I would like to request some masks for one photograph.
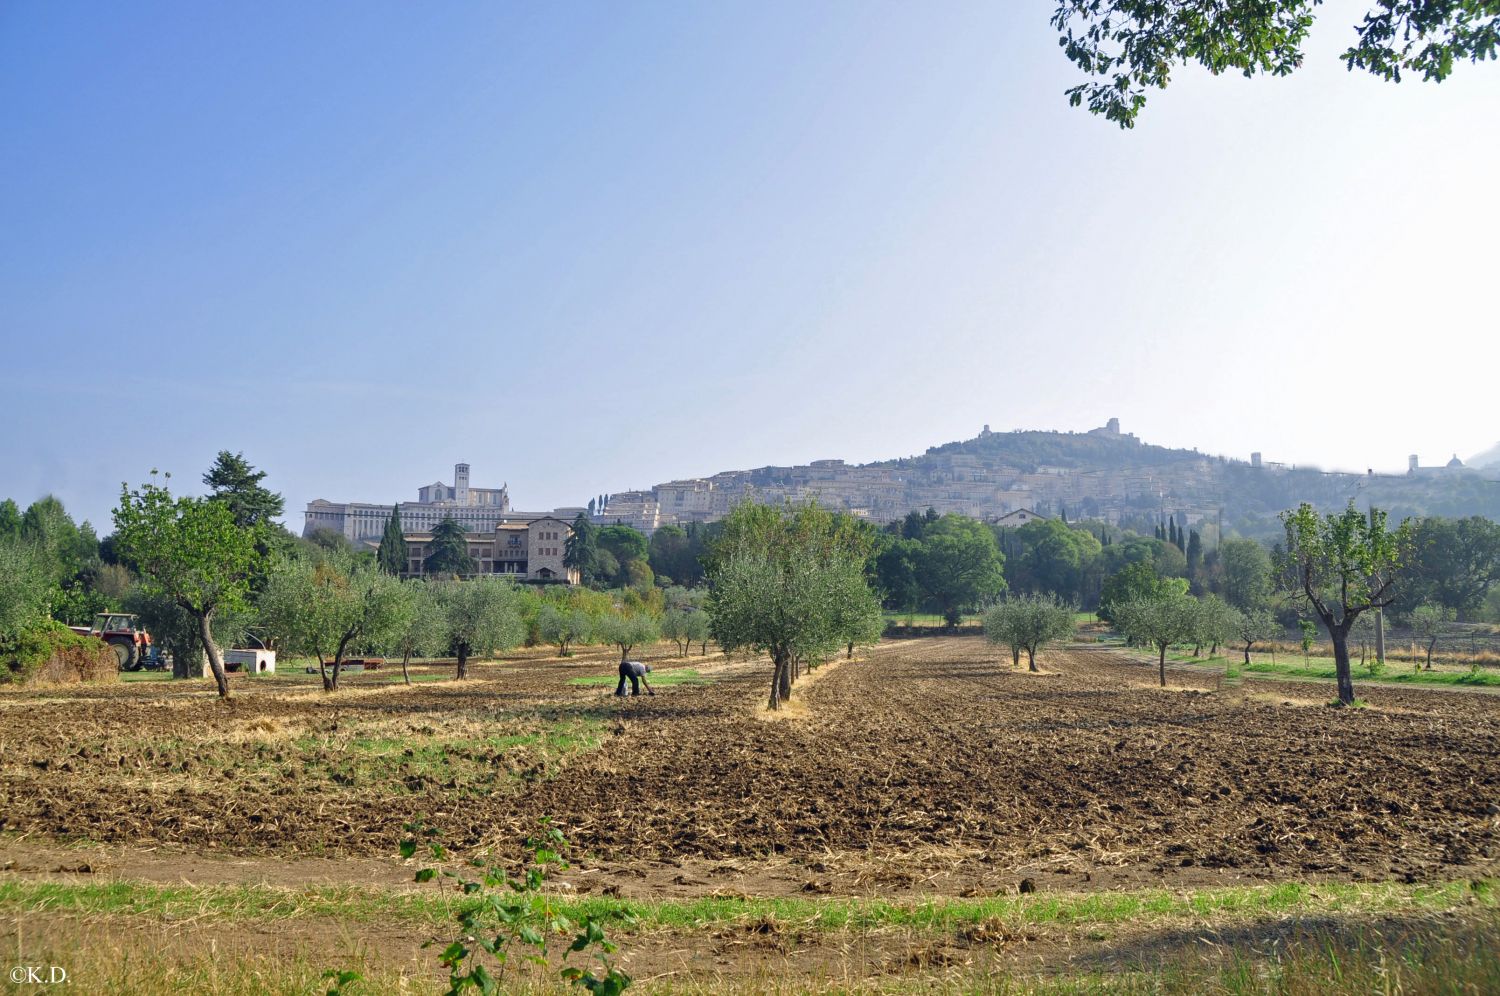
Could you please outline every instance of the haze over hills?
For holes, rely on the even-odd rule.
[[[833,459],[797,466],[769,466],[662,483],[650,489],[609,495],[597,521],[626,523],[648,531],[665,525],[716,520],[741,500],[776,501],[812,498],[876,522],[888,522],[927,508],[992,520],[1022,510],[1146,529],[1170,515],[1183,522],[1250,535],[1271,535],[1279,529],[1276,514],[1305,500],[1324,509],[1373,504],[1395,515],[1500,516],[1500,482],[1454,459],[1438,466],[1421,466],[1414,458],[1406,474],[1342,473],[1262,461],[1258,453],[1247,461],[1152,445],[1121,429],[1113,418],[1106,426],[1084,432],[1033,431],[991,432],[987,425],[976,437],[929,448],[923,455],[856,465]]]
[[[1500,469],[1500,441],[1481,453],[1473,456],[1466,462],[1468,466],[1479,470]]]

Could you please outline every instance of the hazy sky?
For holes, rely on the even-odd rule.
[[[1052,2],[360,3],[124,4],[15,0],[0,5],[0,332],[8,397],[0,450],[0,492],[24,503],[50,490],[105,530],[120,485],[161,467],[192,488],[219,448],[243,451],[286,496],[293,528],[307,499],[404,501],[466,459],[480,487],[508,482],[516,507],[533,510],[717,470],[836,457],[858,462],[913,454],[981,427],[1089,429],[1112,415],[1150,442],[1331,467],[1402,469],[1409,451],[1434,464],[1499,440],[1496,231],[1500,231],[1500,65],[1462,66],[1448,83],[1391,86],[1341,66],[1361,4],[1324,5],[1304,69],[1288,79],[1217,78],[1185,69],[1128,133],[1066,104],[1062,90],[1077,79],[1047,22]]]

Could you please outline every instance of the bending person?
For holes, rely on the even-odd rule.
[[[622,660],[619,665],[619,680],[615,694],[622,697],[631,694],[637,695],[641,694],[641,687],[644,683],[647,694],[654,696],[654,692],[645,677],[652,669],[650,665],[635,661]],[[631,686],[631,692],[627,693],[626,688],[627,678]]]

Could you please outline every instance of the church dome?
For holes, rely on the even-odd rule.
[[[1464,467],[1463,462],[1454,454],[1451,460],[1445,465],[1450,469],[1458,469]]]

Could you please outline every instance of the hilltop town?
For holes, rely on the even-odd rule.
[[[919,456],[861,464],[831,458],[794,466],[769,466],[665,482],[650,488],[595,496],[587,504],[534,512],[515,511],[506,488],[470,487],[468,463],[455,466],[453,485],[437,482],[417,489],[417,501],[399,503],[402,524],[419,544],[439,521],[450,517],[476,535],[535,522],[573,521],[582,513],[599,525],[625,524],[649,535],[662,526],[718,521],[744,500],[767,503],[810,499],[881,525],[929,508],[995,523],[1021,514],[1096,521],[1147,532],[1166,517],[1215,535],[1226,530],[1250,536],[1268,536],[1278,531],[1277,513],[1304,500],[1326,510],[1373,503],[1397,515],[1500,516],[1500,468],[1469,469],[1456,455],[1444,464],[1429,467],[1410,455],[1406,472],[1395,474],[1329,472],[1264,460],[1259,452],[1241,460],[1145,443],[1113,417],[1103,426],[1083,432],[1020,430],[996,433],[987,425],[973,438],[932,447]],[[374,545],[396,505],[364,502],[335,502],[320,498],[306,505],[303,534],[330,529],[356,544]]]
[[[1276,529],[1275,513],[1304,499],[1325,508],[1372,501],[1398,514],[1500,514],[1500,484],[1493,469],[1483,473],[1467,469],[1456,456],[1442,467],[1423,466],[1413,454],[1405,474],[1336,473],[1266,461],[1256,452],[1246,461],[1144,443],[1112,417],[1104,426],[1083,432],[1034,431],[992,432],[987,424],[975,437],[930,448],[921,456],[856,465],[832,458],[798,466],[769,466],[662,483],[648,489],[603,495],[592,509],[596,522],[627,524],[648,533],[661,526],[720,520],[740,501],[776,502],[809,498],[881,524],[927,508],[993,521],[1023,511],[1144,528],[1170,515],[1190,525],[1210,524],[1256,535]]]

